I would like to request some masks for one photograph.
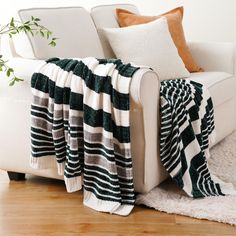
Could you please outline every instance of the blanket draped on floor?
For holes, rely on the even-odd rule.
[[[176,80],[162,81],[160,91],[161,106],[160,109],[161,119],[160,142],[160,156],[163,164],[170,175],[181,188],[190,196],[196,198],[208,196],[213,196],[229,194],[235,194],[235,192],[232,185],[224,183],[210,173],[207,164],[207,159],[209,156],[209,146],[215,141],[215,133],[213,105],[208,90],[198,83],[187,79],[185,80]]]
[[[45,63],[32,77],[31,84],[33,96],[31,110],[31,141],[32,145],[31,166],[38,169],[43,169],[57,166],[58,174],[64,175],[67,191],[72,192],[81,189],[83,183],[84,191],[84,204],[96,210],[124,215],[129,214],[133,207],[135,200],[133,183],[132,164],[130,145],[129,112],[129,89],[131,78],[138,68],[114,59],[109,60],[90,58],[86,58],[77,60],[52,58]]]

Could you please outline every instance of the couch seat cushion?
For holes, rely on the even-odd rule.
[[[192,80],[202,84],[208,88],[212,97],[214,106],[218,106],[230,99],[231,99],[236,96],[236,78],[231,74],[223,72],[198,72],[196,73],[191,73],[190,78]]]

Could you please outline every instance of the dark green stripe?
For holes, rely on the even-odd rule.
[[[121,202],[121,198],[122,197],[117,196],[120,198],[119,200],[115,200],[109,197],[110,195],[111,194],[106,195],[102,195],[104,194],[99,191],[98,190],[98,194],[94,189],[95,188],[96,190],[96,187],[93,187],[93,189],[90,185],[89,187],[89,184],[84,184],[84,189],[88,191],[93,193],[96,197],[96,198],[106,201],[117,202]]]
[[[47,115],[47,114],[36,112],[32,110],[31,111],[31,115],[36,117],[37,118],[42,118],[48,122],[48,123],[52,124],[53,123],[53,119],[49,118]]]
[[[87,87],[94,91],[99,93],[103,92],[112,95],[111,100],[114,106],[115,107],[124,110],[129,110],[129,105],[127,100],[129,100],[128,95],[120,93],[113,88],[112,89],[111,78],[110,76],[98,76],[93,74],[91,70],[81,61],[79,61],[68,59],[59,60],[60,59],[56,58],[47,61],[53,63],[60,67],[62,69],[68,72],[72,72],[76,75],[80,77],[84,80]],[[51,82],[45,81],[48,76],[42,75],[42,79],[40,78],[40,85],[34,81],[39,77],[41,77],[38,73],[35,73],[32,78],[31,86],[48,94],[48,90],[47,86],[49,82],[53,90],[58,91],[52,87],[55,87],[55,83],[52,80]],[[135,72],[140,68],[134,67],[129,64],[122,64],[120,60],[115,60],[114,64],[116,64],[118,70],[120,75],[127,77],[132,77]],[[49,97],[54,97],[55,95],[52,91]],[[102,60],[100,64],[105,64],[106,60]],[[60,91],[57,93],[62,94]]]
[[[105,169],[100,166],[101,167],[95,166],[86,165],[86,162],[85,164],[85,169],[87,169],[87,171],[95,171],[105,174],[107,176],[109,176],[107,177],[113,180],[113,181],[117,179],[117,175],[116,174],[112,174],[110,173]]]
[[[44,156],[48,156],[55,155],[55,153],[56,152],[52,151],[49,150],[48,152],[40,153],[31,153],[32,156],[36,158],[38,158],[42,157],[43,159]]]
[[[52,133],[53,132],[49,131],[48,132],[43,130],[39,128],[34,128],[36,127],[31,126],[31,131],[33,132],[42,134],[52,138]]]
[[[52,142],[54,140],[50,137],[45,137],[40,135],[40,132],[36,133],[38,134],[31,133],[31,137],[39,141],[48,141]]]
[[[48,77],[44,75],[39,73],[35,73],[32,77],[31,82],[32,84],[32,88],[34,88],[45,93],[49,93],[50,98],[55,98],[55,103],[60,104],[69,104],[72,106],[71,109],[82,110],[83,99],[83,95],[71,92],[70,88],[63,88],[56,86],[54,81],[51,81]],[[112,88],[111,82],[111,78],[104,77],[91,75],[90,77],[85,80],[87,87],[92,90],[98,93],[105,93],[111,95],[111,101],[114,107],[121,110],[129,110],[129,95],[121,93]],[[80,78],[84,79],[83,77]]]
[[[115,180],[110,178],[109,177],[108,175],[104,175],[100,173],[96,173],[98,172],[95,173],[93,170],[89,169],[85,169],[84,172],[84,174],[85,176],[90,175],[98,177],[100,179],[110,183],[110,184],[115,185],[119,185],[119,182],[117,178]]]
[[[49,115],[51,119],[52,117],[53,119],[53,113],[49,112],[48,108],[38,106],[32,105],[31,106],[31,111],[37,112],[38,111],[43,112],[45,114]]]
[[[111,114],[104,111],[100,109],[101,110],[94,110],[88,106],[84,104],[84,123],[90,126],[95,127],[103,127],[105,130],[109,132],[113,132],[114,137],[121,143],[126,143],[130,142],[130,132],[129,127],[127,127],[117,126],[112,119],[112,118]]]
[[[118,182],[116,187],[115,185],[116,185],[115,183],[111,183],[112,182],[108,179],[107,178],[106,182],[103,182],[99,180],[101,178],[96,174],[98,173],[92,173],[91,172],[92,176],[88,176],[88,172],[87,174],[85,170],[84,175],[84,177],[85,181],[91,181],[97,184],[99,187],[96,188],[102,187],[100,188],[110,189],[108,190],[119,192],[116,194],[119,194],[120,189],[119,184]],[[98,177],[99,177],[99,179],[95,178]],[[113,185],[111,186],[110,184],[111,184]]]

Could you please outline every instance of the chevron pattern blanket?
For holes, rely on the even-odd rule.
[[[185,80],[176,80],[162,81],[160,92],[161,105],[160,109],[161,117],[160,146],[160,155],[163,165],[174,180],[189,196],[196,198],[208,196],[213,196],[229,194],[235,194],[235,192],[232,185],[224,183],[211,174],[207,165],[207,159],[209,156],[209,145],[213,143],[215,139],[215,133],[213,105],[208,90],[198,83],[187,79]]]
[[[32,147],[31,166],[38,169],[43,169],[57,166],[58,174],[63,175],[68,193],[72,192],[84,188],[84,204],[96,210],[124,215],[129,214],[133,207],[135,200],[133,182],[131,153],[130,148],[129,113],[129,87],[132,75],[139,69],[128,64],[124,64],[119,60],[101,60],[93,58],[86,58],[79,60],[53,58],[47,61],[32,77],[31,84],[33,96],[31,111],[31,139]]]

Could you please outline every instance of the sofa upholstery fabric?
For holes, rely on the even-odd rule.
[[[214,106],[218,106],[231,99],[235,97],[236,91],[236,81],[235,77],[228,73],[222,72],[198,72],[196,73],[191,73],[190,78],[188,78],[192,80],[199,83],[204,84],[205,87],[208,88],[212,97]]]
[[[107,39],[104,35],[102,28],[119,28],[116,15],[116,8],[123,8],[133,12],[137,14],[139,12],[136,6],[129,4],[116,4],[112,5],[103,5],[95,7],[91,9],[91,16],[97,29],[104,52],[106,58],[115,57],[115,55]]]

